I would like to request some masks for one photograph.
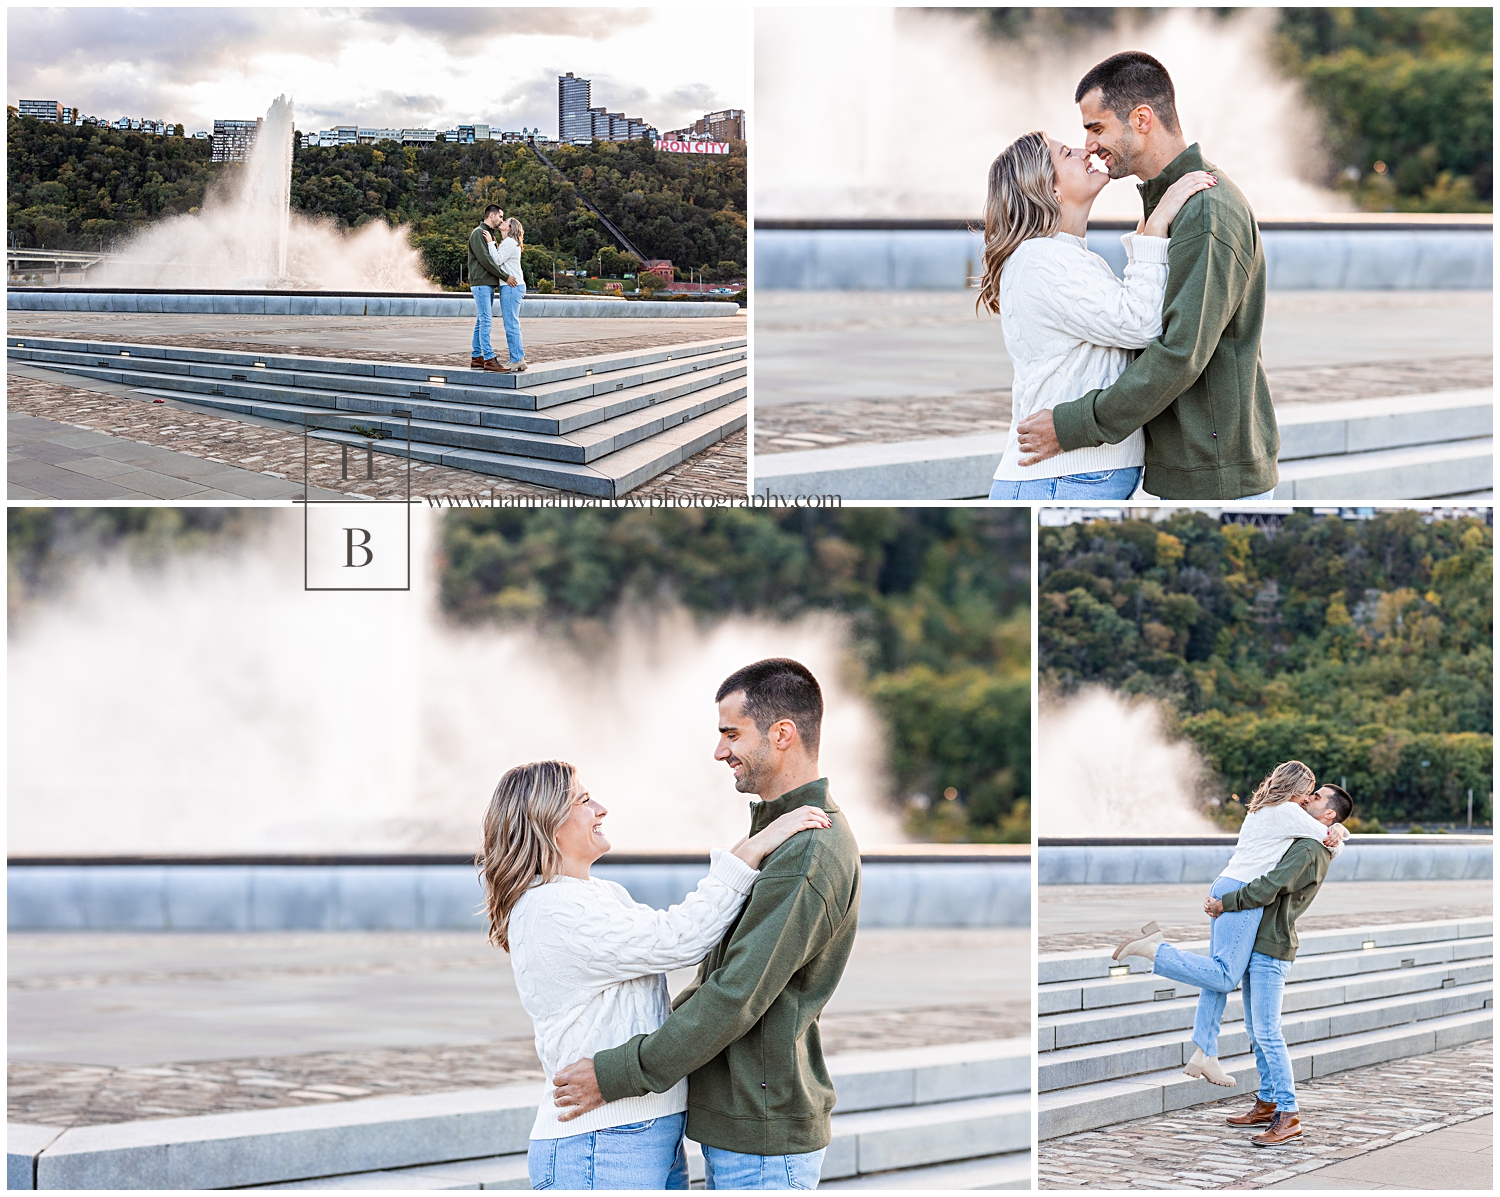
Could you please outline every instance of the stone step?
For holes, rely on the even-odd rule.
[[[1197,1000],[1196,988],[1169,983],[1178,996],[1172,999],[1038,1018],[1038,1050],[1044,1053],[1105,1044],[1142,1035],[1169,1031],[1181,1033],[1192,1029]],[[1283,1010],[1287,1012],[1321,1010],[1349,1003],[1490,981],[1493,976],[1493,962],[1489,957],[1464,963],[1441,963],[1428,967],[1410,967],[1347,978],[1290,985],[1284,992]],[[1238,1021],[1242,1016],[1241,996],[1238,990],[1229,995],[1223,1021]]]
[[[271,352],[263,353],[143,344],[122,341],[16,336],[7,336],[8,350],[33,349],[132,357],[149,361],[191,362],[322,375],[329,374],[505,390],[533,390],[551,384],[746,347],[745,337],[724,338],[560,360],[536,365],[523,374],[496,374],[439,364],[395,363],[356,358],[333,358]]]
[[[29,1149],[39,1188],[184,1188],[265,1187],[373,1188],[524,1187],[525,1150],[543,1085],[534,1083],[423,1096],[366,1098],[320,1106],[164,1119],[73,1129],[19,1128],[11,1133],[12,1170],[22,1171],[15,1157]],[[1019,1037],[959,1045],[833,1056],[826,1061],[840,1098],[823,1175],[830,1178],[927,1165],[1027,1149],[1030,1131],[1030,1052],[1028,1039]]]
[[[1284,405],[1276,411],[1281,444],[1280,459],[1283,463],[1304,459],[1363,453],[1378,450],[1491,437],[1493,433],[1493,388],[1471,389],[1332,402]]]
[[[1490,489],[1493,485],[1493,439],[1486,437],[1456,442],[1311,458],[1286,462],[1279,467],[1280,480],[1272,496],[1277,500],[1370,499],[1412,499],[1437,498]]]
[[[1487,939],[1492,936],[1493,919],[1487,917],[1399,923],[1372,923],[1361,927],[1311,930],[1299,933],[1299,963],[1310,956],[1368,950],[1377,950],[1400,945],[1438,943],[1450,940]],[[1083,949],[1069,952],[1040,954],[1038,958],[1038,981],[1043,985],[1067,981],[1083,981],[1111,977],[1111,970],[1127,965],[1131,973],[1150,973],[1150,962],[1132,956],[1123,962],[1113,961],[1110,949]],[[1206,951],[1207,937],[1197,941],[1175,942],[1183,950]]]
[[[648,438],[676,424],[716,410],[746,395],[747,385],[742,378],[735,378],[578,428],[566,434],[556,435],[443,420],[413,418],[409,426],[412,443],[439,450],[468,449],[583,465]],[[226,395],[173,395],[181,402],[270,419],[318,430],[353,433],[363,445],[371,438],[359,429],[370,429],[388,434],[381,444],[391,451],[398,445],[404,457],[408,422],[402,417]],[[153,388],[140,388],[140,393],[158,397],[169,393]]]
[[[746,427],[748,399],[740,398],[694,418],[682,420],[665,429],[589,463],[574,463],[481,450],[412,444],[411,457],[415,460],[607,498],[617,498],[703,449]],[[311,434],[318,438],[365,448],[369,440],[354,434],[334,431],[319,431]],[[404,443],[376,442],[374,451],[405,457],[407,449]]]
[[[1283,1034],[1288,1044],[1294,1046],[1484,1009],[1493,1004],[1493,988],[1487,965],[1467,969],[1429,970],[1411,990],[1398,996],[1347,1000],[1294,1010],[1283,1009]],[[1190,1037],[1192,1009],[1185,1009],[1188,1025],[1159,1034],[1147,1034],[1043,1052],[1039,1056],[1037,1091],[1044,1092],[1130,1077],[1185,1065],[1195,1049]],[[1220,1058],[1248,1056],[1250,1047],[1243,1023],[1242,1003],[1236,998],[1233,1013],[1227,1010],[1219,1040]]]
[[[1489,959],[1494,946],[1490,937],[1472,937],[1395,945],[1364,947],[1333,953],[1299,953],[1287,980],[1289,992],[1303,982],[1369,974],[1480,958]],[[1149,971],[1149,962],[1133,957],[1131,973],[1079,982],[1063,982],[1039,986],[1039,1014],[1047,1015],[1107,1009],[1141,1003],[1158,1003],[1184,996],[1196,996],[1197,987]],[[1207,941],[1196,944],[1177,945],[1185,950],[1206,955]],[[1137,962],[1146,967],[1136,972],[1133,965]]]
[[[1032,1158],[1029,1150],[969,1160],[858,1176],[820,1182],[819,1189],[871,1189],[913,1191],[961,1191],[1010,1189],[1029,1190],[1032,1186]]]
[[[10,358],[29,365],[128,386],[150,387],[369,411],[385,411],[422,405],[434,413],[434,419],[449,419],[456,423],[489,423],[497,428],[532,428],[545,432],[556,423],[563,432],[605,418],[596,414],[614,405],[624,412],[708,384],[706,374],[728,379],[736,367],[744,374],[745,350],[700,354],[509,390],[477,383],[498,376],[470,370],[467,375],[435,374],[420,383],[311,369],[292,371],[173,360],[111,357],[25,348],[10,351]],[[541,417],[519,415],[546,411],[551,423]]]
[[[1237,1089],[1230,1090],[1185,1076],[1178,1067],[1038,1094],[1038,1139],[1044,1140],[1238,1096],[1242,1102],[1253,1097],[1258,1082],[1253,1055],[1220,1057],[1225,1070],[1237,1080]],[[1424,1054],[1492,1036],[1492,1006],[1394,1027],[1356,1033],[1290,1047],[1294,1077],[1301,1082],[1347,1069]]]

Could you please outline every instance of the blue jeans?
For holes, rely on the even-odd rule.
[[[1280,1113],[1297,1113],[1294,1078],[1290,1056],[1282,1031],[1282,1003],[1284,986],[1292,963],[1256,951],[1251,957],[1244,981],[1245,1028],[1254,1050],[1260,1081],[1258,1099],[1267,1102],[1274,1101]]]
[[[1243,911],[1226,911],[1212,921],[1209,956],[1184,952],[1166,943],[1157,949],[1152,972],[1200,988],[1192,1041],[1208,1056],[1216,1057],[1219,1031],[1228,994],[1238,986],[1248,967],[1263,910],[1256,908]],[[1211,886],[1210,895],[1217,899],[1245,883],[1221,875]]]
[[[527,292],[524,282],[514,286],[503,284],[499,287],[503,325],[511,364],[524,359],[519,313],[522,299]]]
[[[494,288],[486,286],[470,286],[476,305],[476,323],[473,335],[471,355],[489,361],[494,355],[491,343],[493,311]]]
[[[799,1154],[764,1156],[740,1153],[704,1145],[702,1149],[706,1167],[706,1188],[754,1190],[779,1189],[817,1189],[825,1149]]]
[[[528,1150],[528,1169],[532,1189],[589,1190],[686,1190],[689,1186],[683,1136],[687,1118],[685,1112],[641,1122],[561,1138],[530,1140]]]
[[[1274,486],[1272,490],[1256,495],[1243,496],[1241,501],[1258,500],[1271,500],[1274,496]]]
[[[998,479],[993,481],[989,498],[993,500],[1022,501],[1064,499],[1101,500],[1127,500],[1137,488],[1142,472],[1140,466],[1107,471],[1021,481]]]

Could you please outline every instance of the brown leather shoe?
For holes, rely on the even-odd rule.
[[[1274,1102],[1264,1102],[1257,1097],[1254,1107],[1249,1111],[1243,1114],[1226,1118],[1228,1124],[1236,1126],[1249,1126],[1272,1123],[1277,1107]]]
[[[1298,1114],[1293,1113],[1277,1113],[1266,1131],[1251,1138],[1252,1143],[1259,1147],[1279,1146],[1303,1134]]]
[[[476,356],[471,356],[470,368],[475,369],[482,369],[484,364],[484,358]]]
[[[508,373],[513,372],[507,363],[502,363],[500,359],[496,358],[484,360],[482,369],[487,372],[491,372]]]

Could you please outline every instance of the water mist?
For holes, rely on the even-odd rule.
[[[1199,810],[1199,798],[1208,769],[1192,745],[1167,735],[1158,706],[1148,701],[1131,702],[1115,692],[1100,688],[1087,688],[1069,698],[1044,700],[1039,711],[1033,813],[1036,835],[1054,837],[1183,836],[1221,833]]]
[[[9,659],[9,834],[12,853],[335,851],[474,851],[482,812],[500,773],[514,764],[557,756],[575,762],[591,791],[610,811],[605,830],[622,851],[726,846],[745,832],[748,798],[735,792],[728,767],[715,760],[717,684],[734,669],[756,659],[784,654],[804,661],[820,678],[827,703],[821,763],[859,839],[870,846],[904,839],[885,805],[881,729],[875,712],[843,683],[845,628],[833,618],[786,624],[742,617],[703,626],[681,613],[618,624],[607,651],[586,653],[526,631],[454,628],[439,616],[431,561],[437,514],[414,512],[413,590],[408,594],[307,593],[302,590],[300,514],[274,513],[266,536],[223,552],[180,555],[158,569],[138,569],[119,559],[85,570],[65,596],[27,610],[13,625]]]
[[[1139,49],[1161,59],[1173,77],[1183,134],[1242,188],[1260,219],[1348,211],[1349,203],[1335,192],[1305,182],[1304,175],[1319,159],[1319,127],[1292,81],[1279,76],[1267,50],[1275,11],[1253,9],[1223,20],[1205,12],[1182,8],[1140,20],[1124,12],[1124,26],[1108,33],[1081,34],[1069,42],[1035,39],[1014,43],[997,42],[980,31],[976,17],[927,9],[791,8],[762,10],[757,16],[756,93],[758,115],[755,206],[758,216],[782,218],[875,217],[979,218],[983,212],[987,172],[991,160],[1016,137],[1036,128],[1077,147],[1084,138],[1073,89],[1089,68],[1120,50]],[[1134,179],[1108,183],[1092,208],[1095,217],[1139,219],[1141,209]],[[809,113],[837,114],[830,120],[809,120]]]
[[[226,188],[206,196],[201,212],[160,220],[119,248],[120,258],[97,267],[91,285],[153,288],[236,289],[288,289],[426,292],[437,290],[427,277],[419,254],[408,242],[405,231],[377,219],[347,234],[331,219],[306,217],[290,208],[294,131],[294,104],[282,95],[271,104],[247,161]]]

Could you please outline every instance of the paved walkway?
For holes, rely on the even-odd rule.
[[[530,1021],[521,1008],[507,959],[478,933],[372,933],[154,934],[13,934],[8,937],[8,1099],[10,1120],[55,1125],[77,1125],[321,1102],[380,1093],[416,1094],[538,1078]],[[1027,1035],[1030,1025],[1029,929],[862,931],[841,985],[821,1020],[825,1052],[838,1052],[939,1044]],[[668,976],[674,993],[692,979],[692,969]]]
[[[1305,1134],[1280,1148],[1257,1148],[1248,1141],[1260,1129],[1227,1127],[1223,1119],[1249,1106],[1254,1094],[1239,1094],[1223,1101],[1043,1142],[1037,1151],[1039,1187],[1109,1189],[1209,1189],[1379,1187],[1443,1190],[1488,1187],[1489,1153],[1476,1164],[1484,1131],[1458,1129],[1453,1139],[1435,1139],[1447,1129],[1474,1125],[1492,1115],[1493,1041],[1485,1040],[1430,1054],[1336,1073],[1326,1078],[1299,1083],[1297,1096]],[[1342,1183],[1345,1179],[1369,1177],[1390,1158],[1392,1166],[1381,1186]],[[1482,1187],[1471,1183],[1482,1169],[1487,1175]],[[1331,1184],[1318,1183],[1325,1169]]]
[[[1434,1188],[1434,1178],[1441,1178],[1441,1187],[1450,1190],[1489,1190],[1493,1189],[1494,1155],[1493,1115],[1488,1115],[1474,1120],[1437,1130],[1333,1164],[1306,1175],[1265,1187],[1277,1189],[1318,1190],[1340,1189],[1361,1190],[1405,1190]]]

